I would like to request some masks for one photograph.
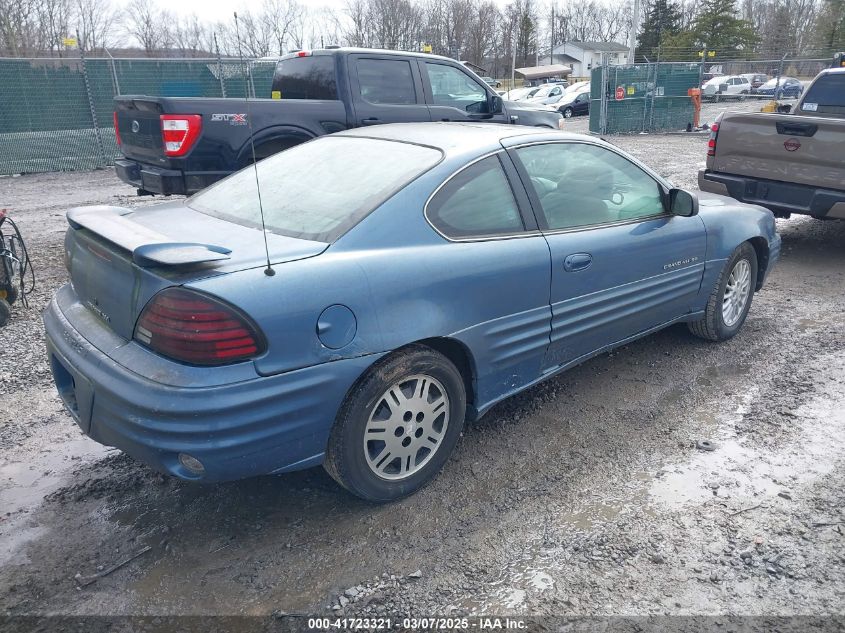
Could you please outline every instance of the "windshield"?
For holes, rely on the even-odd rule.
[[[538,98],[548,96],[548,95],[554,87],[554,85],[547,85],[538,89],[531,97]]]
[[[331,243],[401,188],[440,161],[442,154],[438,149],[394,141],[364,138],[328,136],[297,146],[256,163],[265,223],[267,230],[287,236]],[[256,170],[252,167],[247,167],[190,198],[187,205],[192,209],[242,225],[261,229],[261,217],[256,190]]]
[[[787,82],[791,82],[793,79],[786,77],[782,77],[778,80],[777,78],[771,79],[765,82],[762,87],[769,88],[773,88],[777,85],[783,86]]]

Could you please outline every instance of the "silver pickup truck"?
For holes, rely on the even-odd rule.
[[[741,201],[768,207],[777,217],[788,217],[793,213],[810,215],[815,217],[845,219],[845,67],[823,70],[813,81],[790,113],[725,113],[713,124],[708,145],[706,167],[699,172],[698,181],[700,190],[726,195]]]

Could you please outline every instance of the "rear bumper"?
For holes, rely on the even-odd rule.
[[[739,201],[766,207],[778,215],[801,214],[822,218],[845,219],[845,192],[806,185],[782,182],[710,171],[704,169],[699,171],[698,178],[699,188],[703,191],[729,196]]]
[[[165,195],[177,194],[190,195],[227,176],[231,172],[184,172],[180,170],[166,169],[141,163],[127,159],[122,158],[115,161],[115,170],[118,177],[123,181],[139,189],[153,193]]]
[[[239,479],[251,476],[302,469],[321,463],[334,419],[348,389],[379,355],[341,360],[272,376],[255,375],[247,380],[205,387],[177,387],[142,376],[128,369],[133,363],[119,364],[84,338],[68,319],[55,297],[44,312],[48,356],[59,394],[83,432],[99,443],[119,448],[140,461],[179,478],[209,482]],[[180,452],[198,459],[206,469],[201,475],[188,470],[179,461]],[[162,371],[144,370],[149,376],[168,377],[165,365],[172,371],[173,363],[162,358]],[[138,348],[139,357],[150,353]]]

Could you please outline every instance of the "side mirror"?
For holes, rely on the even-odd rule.
[[[697,214],[699,210],[699,206],[697,197],[686,191],[678,188],[674,188],[669,191],[669,211],[674,215],[685,217],[691,217]]]
[[[490,95],[489,102],[489,114],[501,114],[504,109],[503,99],[498,95]]]
[[[790,113],[792,109],[792,105],[790,104],[780,104],[782,105],[778,105],[777,110],[778,113],[786,114]]]

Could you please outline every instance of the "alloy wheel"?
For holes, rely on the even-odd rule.
[[[751,267],[747,259],[740,259],[731,270],[724,293],[722,305],[722,315],[724,323],[727,327],[731,327],[738,322],[746,306],[750,296],[751,284]]]
[[[441,445],[449,422],[450,401],[446,390],[438,380],[429,375],[419,374],[399,380],[387,389],[377,401],[369,415],[363,442],[363,447],[367,464],[374,474],[384,479],[399,480],[412,476],[429,462]]]

